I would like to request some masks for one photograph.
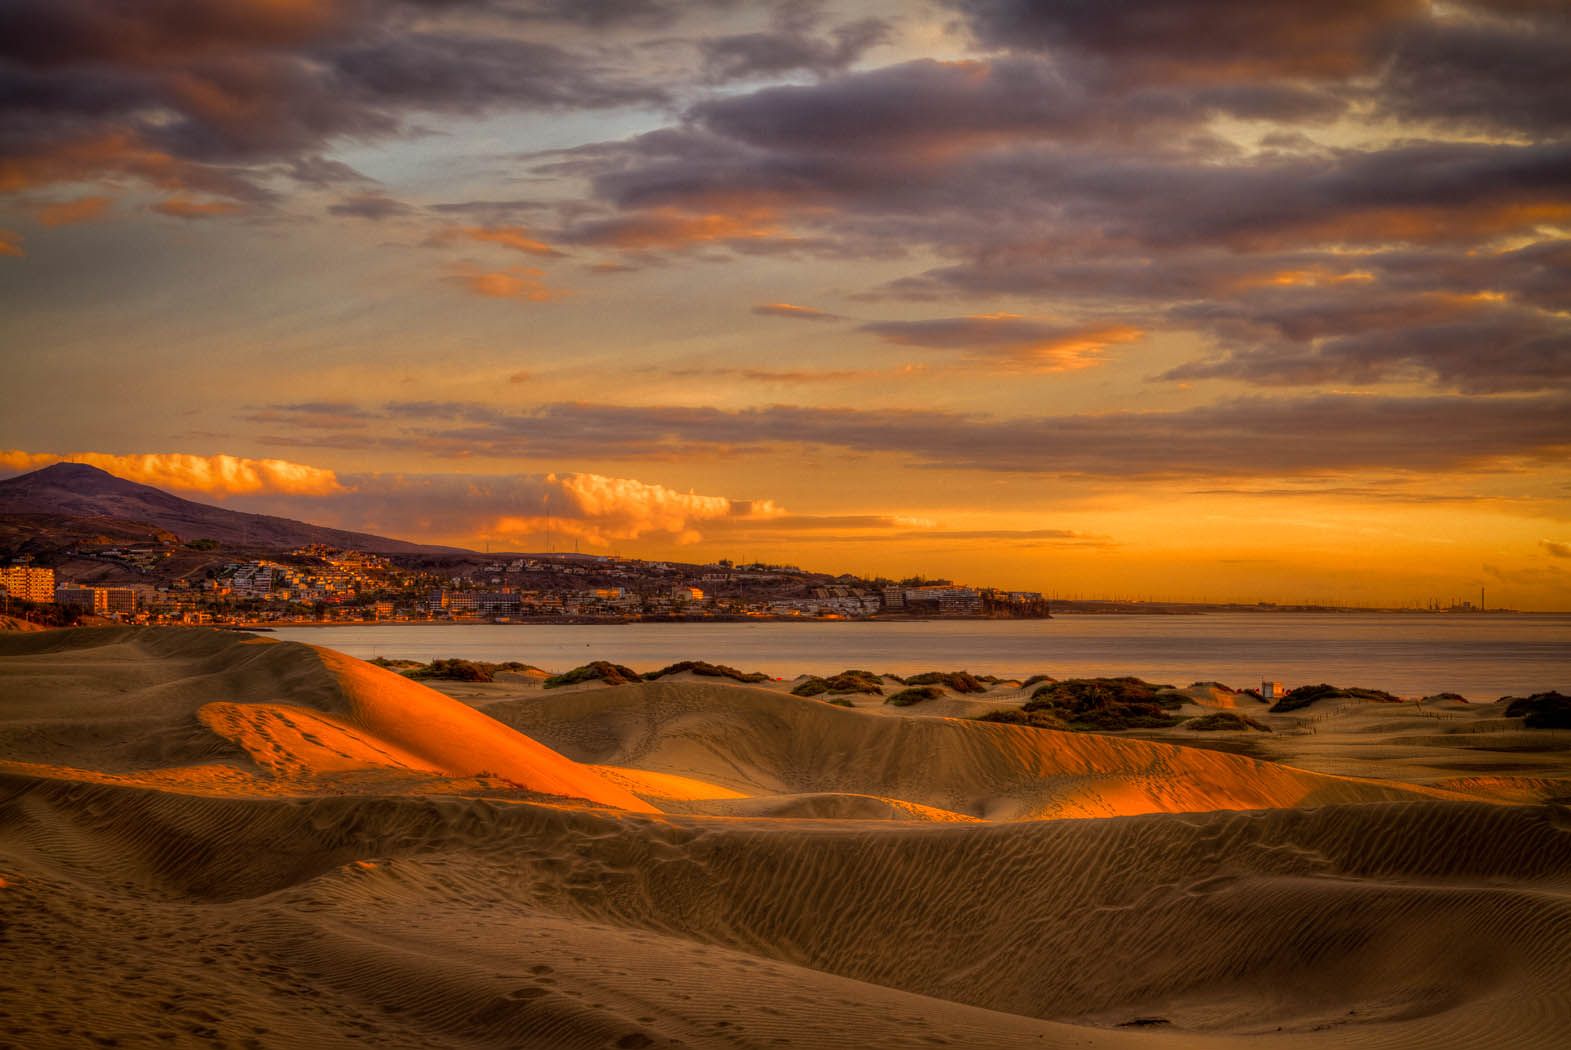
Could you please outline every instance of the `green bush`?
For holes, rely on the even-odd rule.
[[[1044,710],[1066,723],[1070,729],[1111,731],[1134,728],[1166,728],[1180,721],[1166,712],[1181,707],[1185,699],[1165,685],[1155,685],[1133,677],[1106,678],[1068,679],[1039,686],[1022,709],[1026,714]]]
[[[876,674],[864,670],[848,669],[828,678],[812,677],[794,687],[791,691],[793,695],[808,697],[831,693],[861,693],[873,695],[884,695],[881,680]]]
[[[605,661],[594,661],[563,673],[549,677],[543,683],[544,688],[555,688],[598,680],[608,685],[632,684],[641,681],[640,675],[625,666]]]
[[[1270,708],[1271,713],[1286,713],[1306,708],[1315,703],[1325,700],[1352,699],[1382,702],[1398,702],[1398,697],[1383,691],[1354,687],[1344,688],[1323,683],[1315,685],[1301,686],[1290,691]]]
[[[1220,711],[1209,715],[1191,719],[1184,723],[1183,728],[1187,730],[1206,732],[1211,731],[1241,731],[1250,730],[1264,732],[1272,732],[1270,728],[1262,723],[1245,715],[1229,711]]]
[[[992,711],[978,717],[977,721],[1030,726],[1036,728],[1067,730],[1071,728],[1060,717],[1045,709],[1027,712],[1021,709],[1008,709]]]
[[[718,665],[702,661],[686,660],[671,664],[657,671],[643,675],[645,680],[651,681],[685,671],[701,676],[729,678],[741,683],[751,684],[770,680],[770,676],[760,672],[745,673],[727,665]]]
[[[1545,729],[1571,729],[1571,698],[1556,691],[1530,695],[1525,698],[1502,698],[1509,703],[1506,710],[1507,717],[1522,717],[1526,728]]]
[[[904,689],[891,695],[884,702],[899,707],[909,706],[922,702],[941,698],[946,694],[941,687],[934,685],[920,685]]]
[[[987,686],[977,678],[966,671],[936,672],[923,673],[907,677],[902,681],[909,686],[943,686],[959,693],[982,693],[987,691]]]

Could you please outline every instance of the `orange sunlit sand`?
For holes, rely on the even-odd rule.
[[[1192,745],[1181,728],[1108,736],[974,721],[973,716],[1027,696],[1016,681],[901,709],[862,695],[849,708],[790,694],[790,681],[744,685],[681,673],[637,684],[543,687],[536,672],[435,688],[328,650],[210,630],[99,628],[0,635],[0,904],[11,960],[0,1009],[17,1044],[334,1045],[361,1038],[380,1046],[1235,1046],[1552,1047],[1571,1018],[1571,835],[1550,799],[1571,793],[1571,776],[1491,704],[1347,704],[1309,723],[1278,714],[1249,754]],[[1201,716],[1245,701],[1204,683],[1182,692],[1183,711]],[[1481,739],[1497,762],[1461,776]],[[91,1015],[68,1016],[70,995],[92,996]]]

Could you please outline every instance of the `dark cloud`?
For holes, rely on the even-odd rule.
[[[408,205],[382,194],[373,193],[356,195],[339,201],[329,206],[328,212],[334,215],[359,218],[375,221],[396,217],[410,213],[412,209]]]
[[[1270,385],[1305,385],[1367,383],[1418,377],[1471,393],[1567,389],[1571,384],[1571,322],[1562,316],[1485,297],[1433,293],[1416,295],[1335,286],[1256,290],[1225,302],[1195,304],[1173,311],[1176,317],[1199,321],[1235,348],[1219,358],[1187,364],[1169,372],[1166,379],[1235,378]]]
[[[278,164],[298,181],[320,184],[354,178],[355,172],[320,155],[336,139],[386,136],[411,131],[411,118],[423,113],[478,114],[505,109],[587,109],[660,104],[664,91],[557,44],[462,29],[464,18],[503,13],[504,4],[414,4],[391,0],[323,0],[281,4],[252,0],[166,0],[132,6],[111,0],[20,0],[0,8],[0,182],[10,188],[106,177],[135,177],[159,186],[258,202],[268,200],[266,164]]]
[[[536,458],[560,462],[603,460],[657,460],[807,446],[899,455],[921,466],[1066,476],[1127,477],[1279,476],[1369,470],[1436,472],[1563,456],[1571,447],[1571,400],[1563,396],[1473,398],[1461,396],[1385,397],[1328,394],[1293,398],[1240,398],[1182,410],[1063,415],[1007,419],[937,410],[865,410],[778,405],[752,409],[560,403],[514,412],[472,402],[403,402],[386,405],[382,444],[444,455]]]
[[[807,72],[823,76],[846,69],[871,48],[890,39],[890,25],[881,19],[868,18],[841,25],[822,37],[813,34],[808,27],[785,26],[769,31],[704,38],[698,44],[706,79],[713,82],[776,77],[794,72]]]
[[[1246,0],[1138,0],[1115,4],[1056,2],[1052,0],[951,0],[951,6],[960,10],[980,43],[994,49],[1055,52],[1095,57],[1115,66],[1126,76],[1144,79],[1259,79],[1269,76],[1317,78],[1341,77],[1361,71],[1379,57],[1384,39],[1394,30],[1418,18],[1429,6],[1421,0],[1322,0],[1261,4]]]

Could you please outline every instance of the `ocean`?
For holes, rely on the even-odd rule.
[[[1187,615],[1062,615],[1052,620],[883,622],[638,623],[618,625],[399,624],[281,628],[270,636],[322,645],[362,658],[517,660],[558,672],[595,659],[618,661],[644,673],[682,659],[708,660],[783,678],[858,668],[897,674],[958,669],[1015,677],[1041,673],[1059,677],[1125,674],[1178,685],[1216,679],[1239,689],[1272,679],[1292,686],[1322,682],[1383,689],[1406,697],[1453,691],[1478,701],[1555,689],[1571,693],[1571,615],[1459,615],[1242,613]]]

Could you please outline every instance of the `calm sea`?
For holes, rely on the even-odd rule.
[[[1269,678],[1293,685],[1323,682],[1381,688],[1404,696],[1453,691],[1477,700],[1554,689],[1571,693],[1571,616],[1307,614],[1133,615],[1067,615],[1040,621],[980,621],[574,625],[385,625],[279,629],[272,636],[323,645],[362,658],[517,660],[559,671],[596,659],[614,660],[645,672],[682,659],[701,659],[784,677],[856,667],[897,674],[956,669],[1013,677],[1045,672],[1056,677],[1129,674],[1179,685],[1212,678],[1241,688]]]

